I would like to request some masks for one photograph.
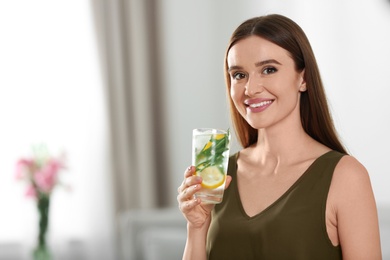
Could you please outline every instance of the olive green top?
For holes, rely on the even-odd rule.
[[[212,213],[212,222],[208,233],[207,246],[208,260],[215,260],[304,260],[331,260],[342,259],[341,247],[332,245],[327,233],[325,219],[326,201],[334,169],[343,154],[335,151],[330,151],[316,159],[298,180],[278,199],[263,211],[250,218],[245,212],[241,203],[237,185],[237,160],[239,153],[230,157],[229,162],[228,174],[232,176],[232,182],[226,191],[222,203],[216,205]]]

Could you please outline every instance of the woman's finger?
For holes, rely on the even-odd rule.
[[[178,198],[179,203],[182,202],[190,200],[194,198],[194,195],[200,188],[201,187],[200,184],[195,184],[185,189],[181,192],[179,193]]]
[[[228,188],[232,180],[232,177],[230,175],[226,175],[226,176],[225,190]]]
[[[178,193],[180,193],[182,192],[189,187],[193,185],[195,185],[201,183],[202,179],[200,178],[202,177],[196,176],[194,174],[195,167],[191,166],[187,168],[184,174],[184,179],[182,183],[178,188]]]
[[[185,202],[179,204],[179,209],[184,213],[186,213],[190,211],[196,206],[200,204],[200,200],[197,198],[193,198],[193,199],[185,201]]]

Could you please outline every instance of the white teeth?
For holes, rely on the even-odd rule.
[[[263,101],[259,103],[250,104],[249,106],[253,108],[255,108],[267,105],[273,102],[271,101]]]

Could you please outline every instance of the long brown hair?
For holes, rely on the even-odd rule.
[[[249,146],[257,142],[258,135],[258,131],[250,126],[237,110],[230,95],[231,82],[228,72],[227,56],[230,48],[240,40],[253,35],[263,38],[281,47],[289,52],[295,64],[297,72],[305,69],[305,77],[307,90],[301,93],[300,104],[300,110],[301,122],[304,129],[312,138],[334,150],[344,153],[347,153],[344,147],[338,137],[329,110],[325,93],[316,60],[310,44],[305,34],[299,25],[290,19],[284,16],[276,14],[269,15],[252,18],[244,22],[233,32],[227,49],[225,55],[225,78],[229,98],[231,119],[239,141],[244,148]]]

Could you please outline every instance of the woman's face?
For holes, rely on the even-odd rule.
[[[251,36],[237,42],[229,51],[227,58],[228,70],[231,82],[230,94],[237,110],[252,127],[256,129],[268,128],[284,122],[300,122],[299,109],[299,102],[300,92],[306,90],[306,84],[304,80],[304,71],[300,72],[296,72],[294,61],[289,55],[288,51],[269,41],[257,36]]]

